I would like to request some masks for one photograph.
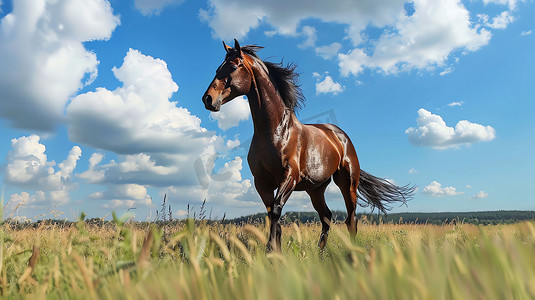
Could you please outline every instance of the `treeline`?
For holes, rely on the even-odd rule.
[[[383,223],[428,224],[441,224],[454,222],[459,223],[465,223],[485,225],[508,224],[528,220],[535,220],[535,211],[482,211],[480,212],[447,212],[425,213],[405,213],[377,214],[366,214],[360,213],[356,216],[362,221],[374,224]],[[319,222],[319,218],[317,212],[288,212],[282,217],[282,221],[286,223],[297,222],[304,223]],[[223,221],[226,223],[255,223],[264,222],[267,215],[266,213],[260,213]],[[333,211],[333,220],[337,222],[343,222],[348,214],[342,211]]]
[[[509,224],[529,220],[535,220],[535,211],[484,211],[482,212],[449,212],[427,213],[415,213],[369,214],[359,213],[357,216],[361,222],[372,224],[388,223],[403,224],[434,224],[436,225],[454,223],[458,224],[463,223],[467,223],[481,225],[486,225]],[[78,221],[60,220],[55,219],[43,220],[38,220],[34,222],[19,222],[15,220],[9,219],[0,222],[0,226],[7,225],[14,229],[31,228],[37,228],[43,225],[53,225],[59,227],[67,227],[76,226],[81,219],[85,224],[99,227],[114,226],[125,222],[135,226],[145,227],[153,225],[157,227],[185,224],[186,219],[173,219],[146,221],[120,220],[114,216],[114,220],[104,220],[100,218],[85,219],[83,214]],[[203,222],[207,224],[217,223],[222,224],[263,224],[267,218],[267,213],[258,213],[252,215],[244,216],[232,219],[215,219],[206,218],[201,214],[202,218],[195,214],[190,220],[197,222]],[[282,223],[289,224],[294,222],[303,223],[315,223],[320,221],[317,212],[287,212],[281,219]],[[333,211],[332,219],[336,222],[344,222],[347,215],[344,211]]]

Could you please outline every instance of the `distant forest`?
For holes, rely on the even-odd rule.
[[[482,211],[478,212],[448,212],[426,213],[406,213],[378,214],[364,214],[360,213],[356,216],[362,221],[378,224],[376,223],[434,224],[441,224],[454,222],[459,223],[465,223],[485,225],[508,224],[528,220],[535,220],[535,211]],[[319,218],[317,212],[288,212],[282,217],[282,221],[286,223],[297,222],[304,223],[319,222]],[[266,213],[261,213],[222,221],[225,223],[255,223],[264,222],[267,215]],[[333,211],[333,220],[337,222],[343,222],[347,215],[344,211]]]

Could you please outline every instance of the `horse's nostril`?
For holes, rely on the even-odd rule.
[[[203,98],[204,105],[205,104],[211,104],[212,100],[212,97],[209,95],[205,95]]]

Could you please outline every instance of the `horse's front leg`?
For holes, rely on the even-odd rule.
[[[255,183],[255,187],[263,202],[267,210],[271,226],[271,231],[268,243],[266,247],[266,251],[271,251],[273,247],[271,247],[273,236],[273,227],[274,225],[273,218],[274,196],[273,191],[274,189],[264,185],[262,180],[259,180],[255,178],[254,183]]]
[[[271,225],[271,230],[270,237],[267,248],[268,250],[281,251],[281,237],[282,233],[281,230],[280,219],[282,212],[283,207],[291,194],[294,190],[297,183],[297,177],[292,173],[289,167],[285,173],[284,179],[278,189],[274,199],[273,205],[270,210],[268,207],[268,215],[270,219]]]

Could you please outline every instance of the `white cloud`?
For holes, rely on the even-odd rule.
[[[119,171],[123,173],[128,173],[145,172],[152,173],[156,175],[168,175],[173,173],[177,171],[176,167],[157,166],[155,162],[151,160],[151,158],[148,154],[140,153],[135,155],[127,155],[122,162],[117,164]]]
[[[483,28],[479,29],[472,26],[469,13],[460,1],[452,1],[446,0],[432,1],[416,0],[414,4],[414,13],[409,16],[405,14],[397,15],[396,20],[392,24],[395,29],[391,32],[386,30],[376,42],[372,54],[368,55],[363,52],[361,48],[357,48],[346,54],[339,54],[339,65],[343,75],[358,75],[365,67],[379,70],[387,74],[414,69],[426,69],[444,66],[451,52],[457,49],[463,49],[467,51],[475,51],[487,44],[491,36],[489,31]]]
[[[250,108],[247,100],[242,96],[236,98],[222,106],[220,112],[211,112],[210,117],[214,120],[216,120],[220,129],[225,130],[234,127],[238,125],[240,121],[248,120],[250,115]]]
[[[216,169],[216,161],[219,157],[215,155],[210,157],[206,160],[200,160],[202,170],[193,169],[195,158],[190,156],[187,163],[180,162],[178,158],[171,156],[164,169],[175,169],[172,173],[161,173],[162,169],[154,165],[154,161],[145,154],[119,156],[120,162],[111,161],[103,164],[97,163],[92,168],[93,172],[102,172],[103,177],[98,183],[106,186],[106,190],[93,193],[88,197],[93,200],[104,200],[102,206],[109,209],[128,208],[132,206],[138,208],[137,214],[141,213],[139,208],[144,209],[152,205],[146,187],[151,186],[159,189],[161,196],[166,192],[168,201],[174,207],[184,207],[188,204],[193,205],[198,205],[207,198],[207,205],[213,206],[216,213],[221,215],[225,212],[230,216],[233,209],[248,209],[252,213],[258,206],[258,198],[249,179],[243,179],[241,175],[242,167],[242,160],[239,156],[225,163],[220,167]],[[231,211],[224,211],[229,208]]]
[[[135,5],[138,10],[144,15],[159,14],[165,6],[172,5],[176,5],[180,4],[185,0],[134,0]]]
[[[325,59],[329,59],[337,56],[342,46],[339,42],[334,42],[329,45],[317,47],[315,50],[316,54],[324,58]]]
[[[114,200],[109,200],[108,203],[104,204],[102,207],[106,209],[111,209],[111,210],[123,208],[122,209],[134,208],[136,203],[136,201],[132,200],[124,200],[112,199]]]
[[[410,127],[405,132],[408,136],[409,141],[415,145],[435,148],[440,149],[455,147],[462,145],[468,145],[477,142],[494,140],[495,136],[495,130],[490,126],[485,126],[464,120],[458,122],[455,128],[447,126],[441,116],[433,114],[422,108],[418,110],[417,127]]]
[[[515,18],[511,14],[509,11],[504,11],[499,15],[497,16],[492,19],[492,23],[487,23],[486,25],[494,29],[505,29],[509,23],[513,22]]]
[[[316,29],[314,27],[310,26],[303,26],[301,34],[302,35],[306,36],[306,40],[298,45],[298,47],[305,49],[304,48],[314,47],[317,39]]]
[[[363,49],[356,48],[350,51],[346,54],[342,53],[338,54],[339,65],[340,71],[342,75],[347,76],[350,74],[357,75],[364,71],[365,67],[371,64],[370,59]]]
[[[46,148],[43,144],[39,143],[40,137],[36,135],[32,135],[28,137],[19,137],[21,138],[11,140],[12,150],[8,153],[7,160],[6,176],[5,180],[9,183],[28,183],[34,181],[43,174],[43,169],[47,167],[47,157],[45,153]]]
[[[521,36],[527,36],[532,34],[532,30],[525,30],[527,31],[522,31],[521,34]]]
[[[93,193],[89,198],[106,201],[107,202],[103,206],[107,208],[113,208],[125,206],[129,207],[134,204],[144,206],[151,206],[152,202],[151,197],[147,194],[147,190],[144,186],[136,184],[123,184],[119,185],[109,185],[107,190],[100,192]]]
[[[482,199],[488,197],[488,193],[486,193],[483,191],[479,191],[479,192],[472,196],[470,197],[473,199]]]
[[[340,24],[345,27],[345,39],[351,42],[353,49],[341,51],[340,41],[314,49],[317,54],[327,59],[337,55],[340,72],[344,75],[358,75],[365,69],[371,69],[387,74],[394,74],[402,71],[443,69],[439,74],[444,75],[454,70],[449,63],[452,53],[457,52],[461,55],[469,52],[473,52],[488,44],[492,35],[489,29],[501,28],[513,19],[512,12],[519,0],[484,0],[485,4],[492,3],[508,6],[510,11],[500,15],[490,24],[481,19],[471,20],[471,14],[461,0],[417,0],[410,2],[412,9],[406,9],[407,0],[355,1],[336,0],[287,1],[209,0],[209,9],[200,9],[199,18],[211,27],[214,38],[226,40],[234,38],[242,39],[250,32],[263,25],[271,26],[270,30],[263,30],[268,37],[279,34],[296,38],[304,35],[309,37],[300,47],[311,47],[321,41],[322,33],[320,27],[314,28],[303,23],[312,19],[318,22]],[[379,36],[367,34],[370,27],[380,32]]]
[[[448,103],[447,106],[452,107],[458,106],[461,107],[464,103],[464,101],[455,101]]]
[[[414,168],[410,168],[412,169],[409,169],[408,173],[410,174],[414,174],[418,173],[418,170]]]
[[[198,184],[194,175],[193,162],[196,158],[195,154],[181,155],[165,155],[151,154],[156,158],[144,153],[129,155],[119,155],[119,162],[111,161],[105,164],[100,164],[90,165],[88,170],[77,176],[86,180],[90,183],[108,184],[132,184],[147,185],[161,187],[172,185],[185,185],[190,186]]]
[[[213,164],[208,163],[204,180],[206,180],[204,187],[200,185],[192,186],[171,186],[164,190],[169,199],[183,205],[188,204],[198,206],[206,198],[206,205],[214,209],[214,213],[220,215],[226,212],[228,216],[238,216],[232,211],[237,208],[240,208],[240,215],[244,210],[251,212],[258,211],[258,206],[261,202],[256,191],[252,186],[251,180],[242,178],[241,173],[243,160],[239,157],[235,157],[234,159],[226,163],[216,171]]]
[[[58,122],[62,121],[66,103],[73,94],[96,77],[98,61],[95,53],[86,50],[82,42],[97,40],[106,40],[110,38],[113,31],[119,23],[119,18],[114,16],[109,2],[104,0],[22,0],[13,2],[13,11],[2,18],[0,25],[0,93],[0,116],[9,120],[14,127],[27,128],[50,132]]]
[[[525,0],[483,0],[483,3],[486,5],[490,4],[489,3],[501,5],[506,5],[508,6],[510,10],[514,10],[516,8],[516,4],[519,2],[525,2]]]
[[[89,169],[84,172],[76,175],[80,178],[86,179],[89,183],[94,183],[101,182],[105,177],[105,171],[103,170],[95,170],[95,166],[99,164],[102,160],[104,157],[104,155],[100,153],[93,153],[90,158],[89,160],[89,164],[88,168]]]
[[[299,1],[257,1],[253,2],[245,0],[210,0],[210,9],[200,11],[200,16],[212,29],[214,37],[223,39],[242,38],[246,36],[248,32],[256,28],[262,23],[267,23],[273,26],[278,34],[297,36],[298,28],[301,21],[312,18],[327,22],[333,22],[348,25],[357,29],[353,31],[361,32],[369,23],[381,27],[391,24],[399,10],[403,10],[404,0],[388,1],[379,1],[372,4],[360,1],[353,1],[349,2],[342,0],[325,1],[315,0],[305,2]]]
[[[436,181],[434,181],[424,188],[422,192],[426,194],[430,195],[434,197],[453,196],[463,194],[463,192],[457,191],[456,188],[452,187],[453,186],[445,187],[443,188],[441,184]]]
[[[31,195],[27,192],[14,193],[10,195],[9,200],[5,205],[4,217],[6,217],[27,208],[38,207],[49,205],[51,203],[47,199],[45,192],[41,191],[36,191],[35,194]]]
[[[70,182],[72,174],[81,155],[81,149],[77,146],[73,147],[64,161],[58,165],[59,170],[55,171],[53,167],[57,164],[53,161],[49,162],[45,153],[46,147],[40,143],[40,137],[36,135],[32,135],[28,137],[22,137],[11,140],[12,145],[12,149],[7,156],[7,164],[5,181],[8,183],[23,186],[35,187],[47,190],[60,189]]]
[[[441,76],[443,76],[452,72],[453,72],[454,68],[452,67],[448,67],[446,68],[438,74]]]
[[[74,146],[70,151],[66,159],[57,166],[55,170],[56,162],[47,160],[46,147],[40,143],[40,137],[36,135],[32,135],[28,137],[22,137],[11,140],[12,146],[12,150],[8,152],[7,159],[7,163],[4,181],[9,184],[39,191],[39,201],[44,200],[46,191],[46,199],[51,202],[68,202],[69,198],[68,191],[75,187],[72,181],[72,175],[79,159],[81,155],[81,150],[78,146]],[[31,202],[37,202],[32,200]]]
[[[321,94],[325,94],[332,93],[330,94],[336,95],[339,93],[343,92],[344,88],[341,84],[334,81],[331,76],[326,76],[323,81],[318,80],[316,83],[316,93],[317,95]]]
[[[201,120],[183,107],[176,107],[176,103],[169,100],[172,94],[178,90],[178,86],[173,80],[165,62],[142,54],[136,50],[130,49],[124,59],[123,65],[119,68],[113,68],[114,75],[124,84],[113,91],[98,87],[95,92],[90,92],[76,96],[67,108],[67,116],[69,120],[69,136],[71,140],[98,148],[109,150],[122,154],[153,153],[167,153],[182,154],[196,152],[209,146],[216,138],[213,134],[200,126]]]
[[[183,203],[196,203],[209,196],[208,202],[223,199],[229,203],[251,185],[249,181],[241,179],[241,158],[226,162],[229,149],[235,145],[237,141],[227,141],[202,127],[200,119],[169,99],[178,89],[178,85],[174,82],[165,62],[130,49],[124,59],[122,66],[113,69],[114,74],[124,84],[113,91],[102,88],[75,97],[67,108],[67,116],[69,120],[69,135],[72,140],[90,145],[99,149],[112,151],[118,154],[117,160],[103,161],[103,154],[92,154],[88,169],[78,176],[92,183],[98,183],[107,186],[107,190],[91,195],[95,199],[106,197],[109,208],[130,206],[135,201],[140,201],[133,198],[118,197],[117,187],[123,187],[132,185],[162,189],[167,188],[177,191],[174,199]],[[222,115],[226,117],[218,120],[222,128],[230,127],[240,120],[247,118],[249,114],[249,109],[246,99],[240,98],[222,106]],[[214,169],[223,163],[223,167],[217,172],[229,173],[228,176],[218,176]],[[208,189],[203,185],[208,180]]]

